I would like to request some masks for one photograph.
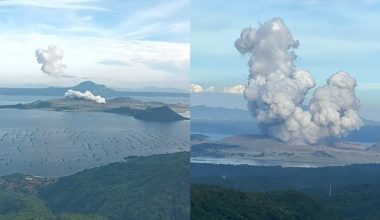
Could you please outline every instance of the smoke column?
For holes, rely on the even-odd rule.
[[[235,42],[235,46],[241,54],[249,54],[250,58],[248,63],[249,71],[248,83],[244,91],[244,96],[248,103],[248,107],[252,115],[256,117],[263,132],[270,136],[277,138],[285,142],[290,142],[296,144],[312,144],[323,138],[332,137],[340,137],[346,135],[353,130],[359,129],[363,124],[358,114],[360,104],[354,90],[357,84],[355,79],[345,72],[340,71],[329,77],[326,85],[315,89],[313,96],[308,106],[303,105],[305,97],[309,90],[315,87],[315,82],[310,73],[304,70],[296,69],[294,62],[297,57],[293,50],[299,47],[299,42],[293,39],[292,35],[281,18],[274,18],[255,29],[250,27],[242,30],[241,35]]]
[[[69,89],[66,93],[65,91],[64,97],[70,99],[78,99],[94,101],[97,103],[106,103],[106,102],[105,98],[101,97],[102,96],[97,96],[93,95],[90,91],[87,91],[83,93],[82,92]]]
[[[64,72],[63,71],[66,66],[62,63],[63,55],[63,50],[57,47],[57,46],[49,45],[47,50],[43,49],[37,49],[35,53],[38,63],[42,64],[41,69],[42,71],[50,76],[59,77],[59,75]]]

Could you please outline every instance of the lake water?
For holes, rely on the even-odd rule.
[[[183,121],[167,123],[137,121],[132,117],[108,113],[82,112],[61,112],[37,110],[0,109],[0,176],[16,173],[22,173],[40,176],[60,176],[72,174],[82,170],[107,164],[112,162],[123,161],[126,156],[148,155],[155,154],[170,153],[189,150],[189,121]],[[34,101],[38,97],[28,97],[34,99],[9,97],[0,101],[1,104],[8,103],[8,104]],[[38,98],[44,100],[44,96]]]
[[[226,138],[231,136],[233,135],[227,134],[228,135],[224,134],[220,134],[208,133],[196,132],[191,134],[197,135],[195,134],[204,135],[208,137],[207,139],[211,141],[218,141]]]

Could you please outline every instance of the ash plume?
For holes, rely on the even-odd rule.
[[[326,137],[341,137],[356,129],[360,128],[363,124],[358,114],[360,103],[355,93],[356,80],[347,73],[342,71],[336,73],[329,77],[326,85],[315,89],[313,96],[308,106],[304,105],[305,96],[316,84],[311,74],[304,70],[297,69],[294,63],[297,57],[293,50],[299,47],[299,41],[293,39],[292,35],[281,18],[274,18],[261,25],[258,29],[249,27],[242,30],[241,35],[235,42],[236,49],[242,54],[249,54],[250,58],[248,63],[249,71],[248,83],[244,91],[244,96],[248,103],[248,107],[252,115],[256,117],[263,132],[282,141],[297,144],[313,144]]]
[[[90,91],[87,91],[83,93],[82,92],[69,89],[66,93],[65,91],[64,97],[68,99],[78,99],[94,101],[97,103],[106,103],[106,102],[105,98],[101,97],[102,96],[97,96],[93,95]]]
[[[66,66],[62,63],[63,55],[63,50],[54,45],[50,45],[49,44],[48,49],[37,49],[35,53],[38,63],[42,64],[41,69],[43,72],[50,76],[57,77],[59,77],[61,73],[62,74],[64,69]]]

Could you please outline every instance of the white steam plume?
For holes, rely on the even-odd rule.
[[[332,137],[340,137],[353,130],[358,129],[363,125],[358,113],[359,101],[355,94],[356,80],[347,73],[343,72],[338,72],[332,75],[327,81],[327,85],[315,89],[313,97],[308,106],[304,106],[303,102],[308,91],[315,86],[315,82],[311,74],[304,70],[295,69],[294,61],[297,57],[293,51],[299,46],[299,42],[295,40],[281,18],[274,18],[257,28],[246,28],[242,30],[241,37],[236,40],[235,46],[241,54],[251,54],[248,64],[250,73],[248,83],[244,91],[244,96],[248,103],[248,107],[252,115],[256,117],[262,130],[267,134],[283,141],[298,144],[312,144],[323,138]]]
[[[90,91],[87,91],[83,93],[82,92],[69,89],[66,93],[65,91],[64,97],[70,99],[79,99],[95,101],[97,103],[106,103],[106,102],[105,98],[101,97],[102,96],[97,96],[93,95]]]
[[[41,70],[50,76],[59,77],[59,75],[64,72],[63,71],[66,66],[62,63],[63,55],[63,50],[53,45],[49,45],[47,50],[43,49],[37,49],[35,54],[37,58],[38,63],[42,64]]]

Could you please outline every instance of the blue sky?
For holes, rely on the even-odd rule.
[[[44,85],[57,86],[71,85],[87,79],[113,87],[124,88],[135,88],[148,86],[171,87],[187,89],[189,82],[190,36],[190,0],[130,0],[126,1],[122,0],[0,0],[0,75],[1,79],[0,86],[4,87],[23,86],[40,86]],[[64,51],[64,57],[62,61],[67,67],[64,74],[71,77],[54,78],[42,73],[34,55],[36,49],[41,48],[45,49],[51,44],[56,45]]]
[[[240,34],[241,29],[249,26],[258,27],[259,22],[264,22],[274,17],[282,17],[295,38],[300,41],[300,47],[296,51],[299,58],[296,64],[298,68],[305,69],[311,72],[318,84],[324,84],[329,75],[340,70],[345,70],[354,76],[359,81],[359,88],[380,88],[380,75],[378,71],[378,63],[380,51],[380,24],[380,1],[375,0],[359,1],[341,1],[333,0],[329,1],[315,0],[286,0],[222,1],[212,0],[208,1],[192,0],[191,62],[192,74],[192,82],[207,86],[231,86],[235,84],[244,84],[248,74],[246,64],[249,56],[241,56],[233,46],[235,40]]]

